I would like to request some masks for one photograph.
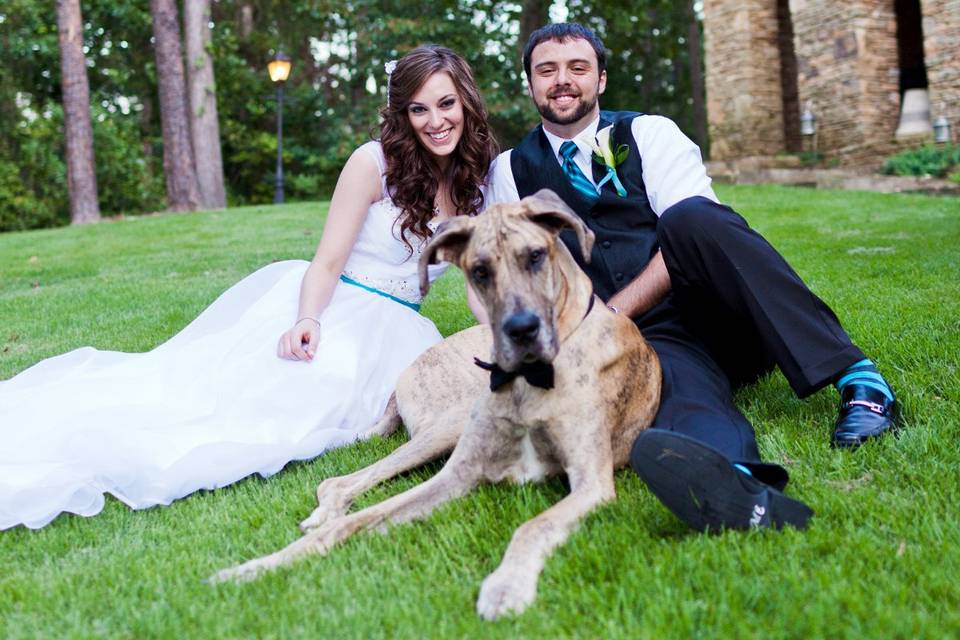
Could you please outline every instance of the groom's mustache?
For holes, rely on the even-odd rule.
[[[578,97],[580,96],[580,92],[573,89],[572,85],[566,84],[568,85],[561,85],[551,90],[547,94],[547,98],[552,98],[556,97],[560,95],[570,95]]]

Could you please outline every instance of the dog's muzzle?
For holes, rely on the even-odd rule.
[[[535,340],[539,331],[541,322],[537,315],[528,311],[521,311],[513,314],[504,321],[502,327],[503,331],[513,344],[520,346],[528,346]]]

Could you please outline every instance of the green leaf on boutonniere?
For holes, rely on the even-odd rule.
[[[595,152],[592,155],[592,157],[593,161],[601,165],[606,166],[606,164],[603,158],[599,153]]]
[[[629,154],[629,148],[626,144],[621,144],[618,148],[615,155],[615,164],[618,166],[625,161]]]

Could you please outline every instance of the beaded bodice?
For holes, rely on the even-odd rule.
[[[370,206],[367,217],[343,271],[344,275],[360,283],[414,304],[419,304],[422,299],[419,289],[418,262],[425,244],[412,234],[408,237],[414,250],[412,254],[405,243],[399,239],[399,225],[395,223],[401,212],[387,196]],[[377,159],[383,177],[385,164],[379,142],[374,141],[360,147]],[[428,267],[431,282],[440,276],[449,265],[444,263]],[[435,223],[429,223],[430,228],[435,230]],[[385,179],[383,189],[386,194]]]

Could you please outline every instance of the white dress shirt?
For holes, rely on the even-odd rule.
[[[644,184],[652,210],[659,216],[671,206],[689,197],[700,196],[719,202],[711,186],[711,179],[707,176],[698,147],[669,118],[653,115],[640,115],[632,121],[631,130],[641,157]],[[512,150],[506,150],[497,158],[492,168],[492,178],[486,205],[514,201],[520,199],[512,171],[510,157]],[[595,137],[599,122],[598,117],[572,140],[578,147],[574,160],[588,179],[593,183],[592,150],[585,140]],[[558,149],[566,140],[544,130],[558,163],[564,163]]]

